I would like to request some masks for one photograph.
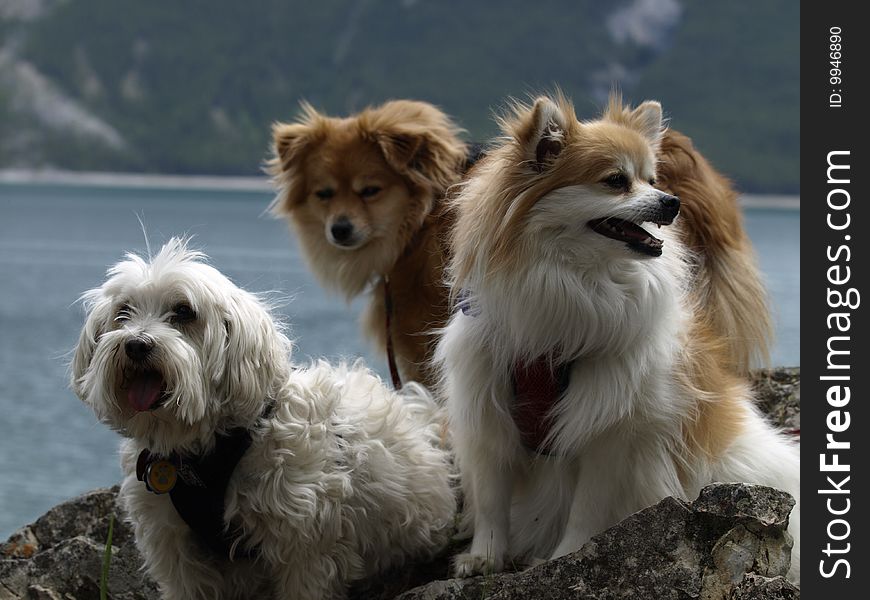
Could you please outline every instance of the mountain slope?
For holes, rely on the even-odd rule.
[[[106,0],[15,0],[11,4],[40,6],[25,18],[0,11],[2,49],[18,70],[25,64],[46,81],[63,101],[117,134],[117,144],[75,128],[59,129],[14,93],[17,88],[0,76],[0,128],[13,134],[0,136],[0,165],[53,165],[61,168],[182,173],[256,174],[267,150],[269,123],[294,117],[301,97],[328,112],[345,113],[388,98],[413,97],[433,101],[456,117],[475,140],[496,134],[491,114],[511,95],[520,97],[559,86],[575,99],[580,115],[593,116],[614,81],[633,99],[662,98],[675,126],[695,137],[700,147],[738,181],[754,191],[793,191],[797,189],[798,123],[798,6],[790,2],[708,4],[696,0],[542,1],[503,0],[498,3],[410,0],[305,3],[267,0],[253,4],[219,0],[190,0],[168,9],[165,4]]]

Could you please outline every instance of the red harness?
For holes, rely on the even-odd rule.
[[[512,376],[514,399],[511,409],[511,413],[523,444],[528,449],[541,454],[550,455],[550,450],[544,443],[552,425],[550,417],[554,407],[566,390],[570,381],[571,362],[553,366],[549,357],[540,357],[531,362],[518,361],[514,366]]]

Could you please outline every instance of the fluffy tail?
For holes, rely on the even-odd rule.
[[[762,282],[751,243],[744,229],[736,192],[727,180],[715,170],[693,146],[690,138],[670,129],[662,141],[658,173],[661,187],[681,198],[681,219],[686,245],[693,250],[699,261],[694,289],[700,316],[714,332],[728,343],[729,366],[737,373],[746,374],[752,366],[762,366],[768,363],[773,330],[766,289]]]

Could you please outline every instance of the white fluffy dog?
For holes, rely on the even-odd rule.
[[[361,367],[332,367],[323,362],[297,369],[289,361],[290,344],[260,299],[234,285],[181,240],[173,238],[149,262],[132,254],[109,270],[106,283],[84,295],[88,316],[72,361],[72,388],[100,419],[127,438],[122,445],[123,481],[120,498],[132,524],[147,569],[168,599],[260,597],[311,599],[342,597],[349,582],[401,564],[407,557],[425,557],[445,547],[455,510],[448,455],[439,445],[440,424],[432,401],[420,387],[412,386],[401,396],[387,390],[378,378]]]
[[[438,346],[455,449],[467,495],[473,508],[474,536],[470,551],[456,558],[458,576],[501,569],[509,558],[557,557],[576,550],[590,538],[634,512],[669,496],[691,499],[710,481],[738,481],[769,485],[788,491],[799,501],[799,458],[796,446],[768,425],[755,407],[747,383],[728,369],[728,343],[716,334],[697,299],[703,281],[680,240],[681,225],[675,222],[680,200],[654,188],[657,150],[662,133],[662,107],[651,101],[632,111],[615,101],[601,120],[580,123],[567,100],[540,98],[533,107],[520,107],[504,121],[505,137],[472,172],[454,200],[457,216],[450,272],[461,301]],[[789,527],[794,543],[791,579],[799,579],[799,508],[794,508]]]

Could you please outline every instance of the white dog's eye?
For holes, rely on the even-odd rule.
[[[131,311],[129,305],[125,303],[119,308],[117,312],[114,320],[119,323],[128,321],[131,317]]]
[[[173,324],[183,324],[191,322],[196,319],[196,313],[190,305],[185,303],[178,303],[173,309],[173,313],[170,319]]]

